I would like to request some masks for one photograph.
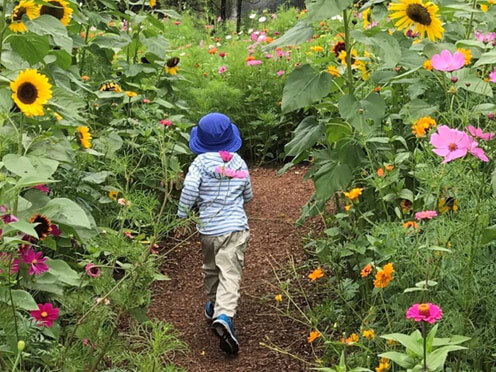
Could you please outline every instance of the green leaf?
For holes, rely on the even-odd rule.
[[[395,67],[402,59],[402,49],[396,39],[388,33],[383,31],[377,33],[369,37],[362,31],[357,30],[352,32],[352,36],[357,40],[372,48],[381,60],[383,63],[382,68],[386,69]]]
[[[20,156],[15,154],[6,154],[2,159],[3,164],[6,169],[15,174],[21,177],[28,175],[36,175],[35,169],[30,160],[30,159],[24,156]]]
[[[91,43],[97,45],[101,48],[106,49],[111,49],[114,53],[118,53],[121,49],[129,45],[132,41],[130,37],[125,33],[123,33],[118,35],[114,34],[107,34],[103,36],[97,36]]]
[[[352,132],[352,128],[346,123],[333,122],[331,123],[327,123],[326,125],[326,129],[327,139],[330,144],[334,143],[343,138],[350,136]]]
[[[350,122],[354,127],[356,129],[363,133],[368,133],[371,129],[367,124],[367,120],[373,120],[377,125],[385,115],[385,102],[381,95],[374,93],[368,96],[365,100],[358,101],[353,95],[345,95],[340,97],[338,104],[339,112],[342,118]]]
[[[449,352],[454,351],[467,349],[466,347],[455,345],[450,345],[439,348],[427,355],[427,366],[430,371],[434,371],[438,370],[443,367]]]
[[[74,286],[79,286],[81,279],[79,274],[68,265],[65,261],[58,259],[56,260],[48,258],[46,262],[49,267],[49,273],[57,277],[58,280],[63,283]]]
[[[342,11],[352,4],[352,1],[348,0],[306,0],[306,6],[308,10],[308,14],[307,19],[310,21],[320,21],[324,19],[330,18],[337,15],[341,15]]]
[[[314,33],[314,29],[307,21],[298,22],[298,23],[288,30],[279,38],[275,40],[263,49],[272,49],[277,47],[302,44],[312,37]]]
[[[413,203],[414,199],[414,195],[412,191],[408,189],[402,189],[399,194],[398,197],[402,199],[405,199]]]
[[[73,42],[71,38],[67,35],[67,30],[65,26],[56,18],[50,15],[45,14],[35,19],[26,21],[26,24],[29,30],[35,34],[40,35],[50,35],[54,41],[55,45],[60,47],[67,52],[71,54],[72,52]]]
[[[36,303],[31,294],[23,290],[11,290],[12,298],[15,307],[30,311],[31,310],[38,310],[38,307]],[[8,288],[4,287],[0,289],[0,302],[11,304],[10,298],[10,294]]]
[[[147,38],[142,38],[141,40],[142,44],[146,47],[148,53],[151,53],[162,59],[164,58],[167,50],[169,46],[169,43],[167,39],[161,35],[156,35],[158,36]]]
[[[484,95],[489,97],[493,97],[492,86],[491,88],[490,84],[481,79],[476,76],[475,71],[467,68],[466,68],[452,72],[453,76],[458,78],[456,85],[457,88],[462,89],[478,94]]]
[[[297,157],[305,151],[310,149],[323,137],[324,133],[324,126],[316,120],[313,116],[309,116],[302,120],[294,132],[294,138],[285,146],[286,156],[290,156]]]
[[[484,65],[496,63],[496,50],[492,50],[488,52],[483,54],[482,54],[478,61],[474,64],[474,68],[477,67]]]
[[[50,47],[48,39],[46,36],[37,35],[32,33],[27,33],[29,34],[17,35],[18,34],[11,35],[9,39],[12,49],[24,59],[32,66],[43,60],[44,57],[48,54]]]
[[[87,228],[91,228],[91,224],[89,219],[84,210],[72,200],[65,198],[56,198],[51,200],[42,208],[40,212],[52,220],[56,222],[72,226],[78,226]]]
[[[35,225],[22,220],[18,220],[20,221],[10,223],[9,226],[16,230],[28,235],[38,238],[38,235],[35,229],[34,230]]]
[[[1,89],[0,92],[0,110],[5,113],[9,112],[11,110],[13,103],[13,101],[11,97],[12,93],[9,89]]]
[[[415,359],[408,355],[403,353],[396,352],[392,351],[394,352],[388,352],[380,354],[379,357],[382,357],[387,358],[404,368],[412,368],[415,364]]]
[[[386,339],[391,339],[400,343],[409,350],[413,352],[416,356],[423,356],[423,341],[421,337],[417,340],[417,333],[415,332],[410,335],[407,335],[399,333],[389,334],[380,337]]]
[[[326,72],[316,72],[308,63],[292,71],[287,79],[283,90],[282,107],[282,112],[285,113],[289,112],[308,106],[326,96],[329,94],[332,84],[332,76]]]
[[[106,171],[101,171],[99,172],[88,172],[86,176],[81,180],[87,182],[89,183],[98,184],[99,184],[103,183],[106,179],[111,173],[112,172]]]

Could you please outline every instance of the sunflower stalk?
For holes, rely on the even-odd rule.
[[[347,9],[343,9],[343,18],[345,38],[346,58],[347,68],[348,90],[350,95],[353,95],[354,91],[353,77],[352,73],[351,56],[351,51],[352,49],[350,43],[351,42],[350,35],[349,22]]]

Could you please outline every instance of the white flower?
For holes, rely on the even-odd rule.
[[[90,27],[90,31],[95,31],[98,29],[96,27],[92,26]]]
[[[335,17],[334,15],[331,19],[331,20],[335,20],[342,21],[343,19],[341,16],[337,15]]]
[[[219,42],[216,43],[217,46],[221,46],[222,44]]]
[[[226,40],[228,40],[232,38],[232,36],[231,35],[227,35],[226,38]]]
[[[249,15],[250,20],[251,19],[254,19],[256,17],[256,13],[253,13]]]
[[[242,30],[237,34],[239,35],[243,34],[244,31]]]
[[[248,31],[249,35],[250,34],[254,31],[253,28],[250,28]]]
[[[259,18],[258,21],[260,23],[262,23],[266,21],[266,17],[264,16],[263,16]]]

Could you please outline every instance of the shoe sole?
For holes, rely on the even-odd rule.
[[[205,312],[204,313],[206,320],[211,322],[213,320],[213,316],[209,315],[205,309]]]
[[[220,349],[229,354],[237,354],[239,351],[239,344],[237,340],[231,331],[229,325],[225,322],[221,320],[216,320],[212,326],[214,331],[220,339]]]

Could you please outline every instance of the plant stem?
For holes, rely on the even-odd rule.
[[[343,18],[345,38],[346,58],[347,67],[348,89],[348,93],[353,96],[354,90],[354,86],[353,81],[351,61],[351,49],[352,51],[351,44],[349,25],[349,21],[348,16],[347,9],[343,9]]]
[[[0,64],[1,62],[1,57],[3,45],[3,38],[6,27],[5,22],[5,12],[7,5],[7,0],[3,0],[2,5],[2,9],[0,13]]]
[[[468,39],[469,38],[472,31],[472,25],[474,16],[474,12],[472,12],[471,15],[467,29],[466,39]],[[472,9],[475,10],[477,5],[477,0],[473,0],[472,5]]]
[[[381,291],[380,289],[380,294],[382,302],[386,316],[386,317],[388,324],[389,330],[392,331],[392,327],[391,323],[387,309],[384,298],[382,289]]]
[[[424,372],[427,371],[427,358],[426,360],[427,352],[426,348],[427,346],[427,340],[425,327],[425,323],[426,322],[422,321],[422,328],[423,346],[423,367],[422,371]]]

